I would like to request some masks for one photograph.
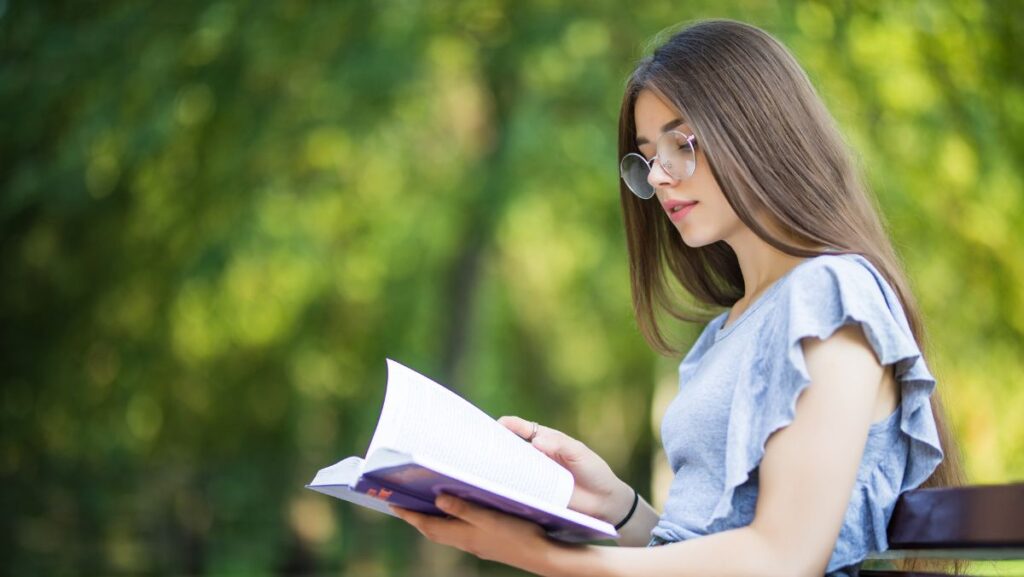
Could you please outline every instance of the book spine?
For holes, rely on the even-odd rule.
[[[381,482],[364,476],[358,482],[353,490],[403,508],[425,513],[437,515],[442,513],[433,503],[424,499],[420,496],[410,494],[399,487]]]

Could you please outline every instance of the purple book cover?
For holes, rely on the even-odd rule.
[[[537,523],[552,537],[563,541],[578,542],[618,538],[611,524],[567,508],[575,485],[571,473],[466,400],[436,382],[388,358],[388,379],[383,406],[366,458],[350,457],[318,472],[308,488],[390,515],[389,504],[435,515],[443,514],[432,505],[439,494],[445,493]]]
[[[572,518],[565,512],[576,513],[570,510],[554,511],[547,507],[538,507],[523,503],[414,463],[408,463],[380,469],[365,473],[354,489],[362,494],[375,489],[377,495],[392,504],[434,515],[445,515],[432,504],[439,494],[449,494],[486,507],[529,520],[541,526],[552,538],[569,542],[583,542],[614,539],[618,536],[612,527],[604,528]]]
[[[513,495],[480,479],[470,479],[466,475],[446,470],[444,466],[427,462],[421,463],[405,455],[384,449],[374,454],[368,462],[353,457],[320,471],[307,488],[391,515],[389,504],[433,515],[445,515],[433,505],[436,497],[443,493],[459,497],[476,504],[529,520],[541,526],[551,538],[569,542],[586,542],[618,538],[612,525],[566,508],[561,508],[521,495]]]

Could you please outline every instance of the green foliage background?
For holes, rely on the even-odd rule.
[[[673,388],[677,359],[659,358],[646,347],[633,324],[617,191],[616,122],[623,81],[649,40],[662,28],[700,16],[734,17],[764,26],[794,49],[860,156],[920,299],[931,336],[931,360],[959,435],[972,483],[1024,479],[1024,318],[1022,241],[1024,138],[1024,23],[1015,2],[968,0],[957,2],[646,2],[529,0],[280,2],[182,0],[174,3],[0,1],[0,110],[0,208],[2,380],[0,391],[0,555],[9,574],[463,574],[508,572],[424,543],[408,527],[302,489],[318,468],[366,449],[383,395],[386,355],[450,385],[493,414],[519,414],[576,434],[605,456],[619,473],[660,503],[665,478],[656,421]],[[700,327],[680,327],[679,334],[691,339]]]

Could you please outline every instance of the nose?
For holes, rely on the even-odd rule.
[[[662,166],[659,158],[657,156],[652,159],[651,168],[647,177],[648,183],[656,189],[674,186],[678,181],[669,174]]]

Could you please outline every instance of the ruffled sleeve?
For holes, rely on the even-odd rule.
[[[769,435],[793,422],[798,395],[811,383],[800,343],[804,337],[826,338],[845,325],[858,323],[882,365],[895,365],[895,376],[901,388],[901,405],[898,414],[898,434],[908,447],[902,478],[893,480],[891,501],[904,491],[917,487],[930,476],[943,457],[937,430],[929,401],[935,382],[913,337],[898,297],[878,271],[861,255],[825,255],[803,262],[780,281],[779,294],[759,342],[764,344],[754,356],[756,378],[744,379],[736,384],[728,427],[723,491],[714,508],[708,525],[732,514],[734,491],[745,483],[764,455],[765,445]],[[885,520],[874,519],[875,530],[884,545]],[[871,503],[881,513],[891,513],[891,503]]]

